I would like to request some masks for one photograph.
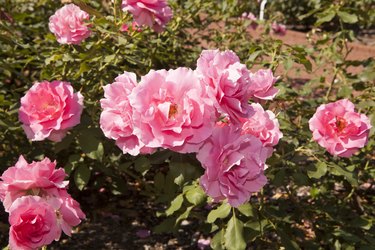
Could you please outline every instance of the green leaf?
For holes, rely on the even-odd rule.
[[[173,214],[175,212],[181,208],[182,204],[184,199],[183,200],[183,195],[181,194],[179,195],[172,201],[170,206],[166,211],[166,215],[169,216]]]
[[[80,154],[74,154],[69,156],[67,164],[64,167],[65,172],[66,172],[69,176],[71,172],[77,167],[79,163],[82,159]]]
[[[246,247],[246,243],[243,236],[243,222],[237,219],[235,215],[233,214],[232,218],[228,222],[224,237],[225,241],[225,247],[229,250],[238,250],[245,249]]]
[[[252,63],[254,63],[254,62],[256,59],[260,54],[261,53],[263,52],[261,50],[257,50],[259,51],[256,51],[249,56],[248,61]]]
[[[202,175],[201,170],[201,169],[198,164],[194,164],[194,159],[188,157],[188,156],[184,155],[180,155],[176,156],[175,154],[175,157],[172,157],[170,162],[169,165],[171,175],[174,176],[174,183],[180,186],[181,186],[186,182],[190,180],[194,180]]]
[[[341,98],[350,98],[350,97],[353,92],[353,91],[352,87],[348,86],[343,85],[345,86],[340,86],[340,87],[338,91],[337,96]]]
[[[158,233],[169,232],[174,231],[175,223],[175,218],[171,217],[166,219],[158,225],[153,228],[153,231],[158,234]]]
[[[54,151],[55,153],[59,153],[61,151],[65,149],[68,149],[70,145],[73,141],[74,138],[73,135],[69,134],[71,135],[66,136],[62,139],[63,140],[59,142],[54,145]]]
[[[250,204],[251,203],[246,203],[236,208],[241,212],[241,213],[248,217],[252,217],[254,215],[253,212],[252,208]]]
[[[97,149],[87,154],[88,157],[95,160],[99,160],[101,162],[103,158],[104,154],[104,148],[102,143],[100,142],[98,145]]]
[[[142,157],[137,158],[134,163],[135,166],[135,170],[142,174],[143,176],[147,173],[150,168],[151,167],[150,162],[148,158],[144,156],[140,156]]]
[[[91,173],[90,169],[84,165],[80,165],[75,171],[74,176],[74,180],[78,189],[81,190],[86,186],[89,181]]]
[[[111,55],[105,56],[104,61],[106,63],[110,63],[111,62],[115,59],[116,55],[117,54],[113,54]]]
[[[184,213],[181,214],[176,220],[176,224],[185,219],[188,218],[189,215],[194,206],[192,206],[188,207],[184,212]]]
[[[162,191],[165,183],[165,177],[163,173],[159,172],[155,175],[154,180],[154,185],[156,190],[160,192]]]
[[[207,221],[208,223],[212,223],[216,221],[218,218],[222,219],[226,218],[229,214],[231,210],[231,206],[227,203],[223,203],[217,208],[211,211],[210,212],[207,217]]]
[[[200,186],[197,186],[193,189],[191,189],[187,191],[185,195],[188,201],[193,204],[195,205],[199,205],[200,204],[205,200],[206,196],[204,192]]]
[[[365,230],[370,230],[373,224],[371,220],[369,220],[363,216],[359,217],[356,217],[351,220],[349,225],[353,227],[356,227],[361,228]]]
[[[217,250],[223,250],[224,248],[224,233],[225,233],[224,229],[221,229],[212,239],[210,245],[212,249]]]
[[[280,237],[282,245],[286,248],[284,249],[300,249],[300,248],[296,242],[288,235],[281,229],[277,229],[277,233]]]
[[[312,15],[321,10],[322,9],[314,9],[308,12],[308,13],[298,16],[298,19],[301,20],[302,20]]]
[[[335,175],[342,176],[352,185],[356,187],[358,186],[358,182],[356,174],[354,172],[350,172],[342,167],[338,165],[332,163],[332,164],[328,165],[331,167],[331,173]]]
[[[349,12],[342,11],[338,11],[337,14],[343,22],[348,23],[352,23],[350,24],[358,22],[358,18],[357,15],[348,13]]]
[[[309,177],[309,178],[313,178],[318,179],[325,175],[327,171],[327,164],[323,162],[318,162],[315,166],[313,165],[308,167],[307,173]]]
[[[99,159],[101,152],[98,153],[100,154],[93,153],[99,150],[103,150],[102,146],[100,146],[101,142],[100,141],[97,137],[93,135],[97,132],[96,129],[84,129],[86,130],[82,130],[78,137],[78,141],[81,148],[84,153],[88,155],[91,159]]]
[[[332,8],[330,8],[316,15],[318,19],[317,20],[315,24],[318,26],[324,23],[329,22],[334,18],[336,14],[334,9]]]

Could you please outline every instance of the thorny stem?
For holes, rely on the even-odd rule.
[[[334,72],[335,72],[332,80],[330,83],[330,84],[325,97],[325,100],[328,101],[329,96],[332,90],[333,85],[336,79],[338,70],[337,70],[336,66],[337,66],[335,63]]]
[[[339,68],[337,68],[337,63],[335,63],[334,66],[334,75],[332,80],[327,91],[325,98],[326,101],[328,101],[329,96],[331,93],[333,85],[337,77],[338,71],[339,73]],[[345,54],[343,58],[344,62],[346,60],[348,56],[351,51],[348,46],[347,39],[345,38],[342,40],[341,41],[342,43],[345,48]],[[343,23],[342,23],[341,19],[339,20],[340,24],[341,31],[345,30],[344,29]],[[342,49],[339,51],[342,52]]]

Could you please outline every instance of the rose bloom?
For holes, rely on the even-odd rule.
[[[250,111],[250,107],[248,103],[249,95],[248,89],[250,85],[250,73],[244,64],[241,64],[236,54],[232,51],[221,52],[218,50],[203,50],[197,62],[197,67],[196,72],[204,83],[204,84],[208,86],[208,93],[213,100],[215,100],[215,106],[220,114],[219,116],[229,116],[232,122],[238,122],[241,117],[246,117]]]
[[[202,142],[210,136],[215,122],[214,112],[214,108],[205,91],[204,87],[191,69],[185,68],[178,68],[178,69],[166,71],[167,70],[150,71],[147,75],[143,76],[139,84],[133,90],[129,97],[130,102],[133,109],[133,120],[135,123],[134,133],[146,146],[154,148],[161,147],[184,153],[189,152],[196,152]]]
[[[287,30],[285,25],[277,23],[278,22],[273,22],[271,26],[271,28],[274,34],[278,35],[283,36],[286,34],[286,30]]]
[[[80,207],[79,203],[70,196],[65,189],[60,189],[58,192],[58,196],[51,198],[55,204],[58,217],[57,218],[61,228],[66,235],[71,236],[72,227],[79,225],[81,223],[81,219],[85,219],[86,217],[82,211]]]
[[[355,112],[355,105],[347,99],[343,99],[332,103],[324,104],[319,106],[312,118],[309,121],[309,127],[313,134],[313,139],[321,146],[327,149],[330,154],[342,157],[350,157],[361,148],[365,146],[368,140],[369,131],[371,127],[370,121],[366,115]]]
[[[55,209],[52,205],[40,197],[36,196],[26,196],[16,199],[10,208],[9,213],[10,232],[9,233],[9,243],[10,249],[28,249],[26,250],[38,249],[49,244],[54,240],[58,240],[61,234],[61,230],[58,224]]]
[[[253,109],[254,113],[247,118],[242,120],[243,123],[242,128],[242,134],[250,134],[258,138],[262,142],[263,146],[267,148],[270,152],[269,157],[272,153],[273,149],[272,147],[278,144],[279,140],[283,135],[280,130],[278,121],[273,112],[269,110],[265,111],[260,104],[254,103],[250,105]]]
[[[133,73],[126,72],[115,79],[115,82],[104,87],[104,99],[101,99],[101,106],[103,110],[100,117],[100,126],[106,137],[116,140],[116,144],[124,153],[128,153],[134,156],[138,155],[140,153],[149,153],[153,152],[153,149],[146,147],[138,138],[133,132],[134,125],[132,116],[133,114],[132,106],[130,104],[128,96],[136,85],[136,75]]]
[[[261,69],[254,73],[250,73],[250,84],[249,89],[251,97],[255,100],[271,100],[276,96],[279,91],[278,89],[273,86],[276,82],[278,78],[273,76],[272,70],[268,69]]]
[[[68,181],[64,181],[66,174],[63,168],[55,169],[56,162],[51,162],[50,159],[46,158],[39,162],[33,162],[29,164],[21,155],[15,166],[10,167],[2,174],[0,184],[0,198],[7,212],[12,203],[18,198],[29,193],[36,195],[56,194],[59,189],[64,188],[68,185]]]
[[[226,126],[224,127],[217,127],[210,138],[206,140],[202,147],[198,152],[197,157],[205,171],[204,175],[200,179],[200,183],[207,194],[213,198],[216,202],[221,200],[228,199],[229,204],[236,208],[250,199],[252,193],[257,192],[266,184],[267,180],[263,173],[266,166],[265,163],[267,156],[267,152],[258,138],[248,134],[241,135],[241,130],[235,126]]]
[[[168,5],[166,0],[122,0],[122,11],[128,11],[132,14],[135,21],[139,26],[144,25],[148,26],[154,29],[155,31],[160,32],[164,30],[165,26],[170,20],[173,16],[171,8]]]
[[[255,15],[251,12],[247,13],[248,12],[245,12],[241,15],[242,19],[251,21],[250,25],[251,27],[251,28],[255,30],[258,26],[257,19]]]
[[[49,28],[52,33],[56,36],[58,42],[62,44],[79,44],[85,39],[89,37],[91,33],[87,23],[84,23],[90,18],[88,13],[82,10],[77,6],[73,4],[68,4],[56,11],[54,15],[49,18]]]
[[[75,93],[70,83],[61,81],[52,81],[54,82],[43,81],[34,84],[21,99],[21,106],[19,110],[19,119],[23,124],[22,126],[28,138],[34,141],[40,141],[47,138],[53,141],[61,141],[69,129],[80,123],[80,119],[83,108],[83,97],[79,92]]]

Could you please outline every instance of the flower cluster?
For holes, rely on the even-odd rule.
[[[67,4],[55,12],[49,19],[49,29],[56,37],[57,41],[61,44],[79,44],[91,35],[90,27],[92,27],[92,23],[89,23],[90,15],[75,4]],[[133,17],[133,21],[130,27],[130,30],[139,32],[142,30],[141,26],[147,26],[158,32],[162,32],[165,28],[166,24],[172,19],[173,14],[171,9],[168,5],[166,0],[123,0],[121,6],[122,10],[131,13]],[[129,25],[124,23],[119,30],[123,32],[129,32]]]
[[[207,193],[216,200],[228,199],[230,205],[237,206],[248,200],[252,192],[258,191],[266,182],[264,171],[266,158],[272,154],[272,147],[276,145],[282,136],[277,120],[271,111],[264,111],[260,104],[248,104],[249,99],[260,100],[270,100],[279,92],[274,86],[276,80],[271,71],[261,70],[252,74],[233,51],[204,50],[198,60],[196,69],[182,68],[171,70],[152,70],[137,82],[135,73],[126,72],[116,78],[115,82],[104,87],[105,98],[101,100],[102,111],[100,119],[101,128],[107,137],[115,140],[124,153],[128,153],[135,156],[141,153],[151,153],[160,148],[168,149],[181,153],[198,153],[198,157],[206,171],[200,183]]]
[[[9,240],[10,249],[36,249],[49,244],[54,240],[58,240],[63,232],[70,236],[73,227],[78,225],[85,216],[77,202],[68,194],[67,189],[68,181],[64,181],[66,174],[62,168],[55,169],[56,162],[51,162],[47,157],[41,161],[29,163],[21,156],[16,164],[5,171],[0,178],[0,199],[3,203],[5,209],[9,214],[9,221],[10,225]]]

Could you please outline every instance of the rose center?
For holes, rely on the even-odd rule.
[[[341,117],[336,117],[336,127],[338,131],[339,132],[341,132],[344,128],[345,130],[345,128],[347,124],[345,119]]]
[[[169,119],[173,117],[177,114],[178,110],[178,108],[177,104],[172,104],[169,109],[168,119],[169,117]]]

